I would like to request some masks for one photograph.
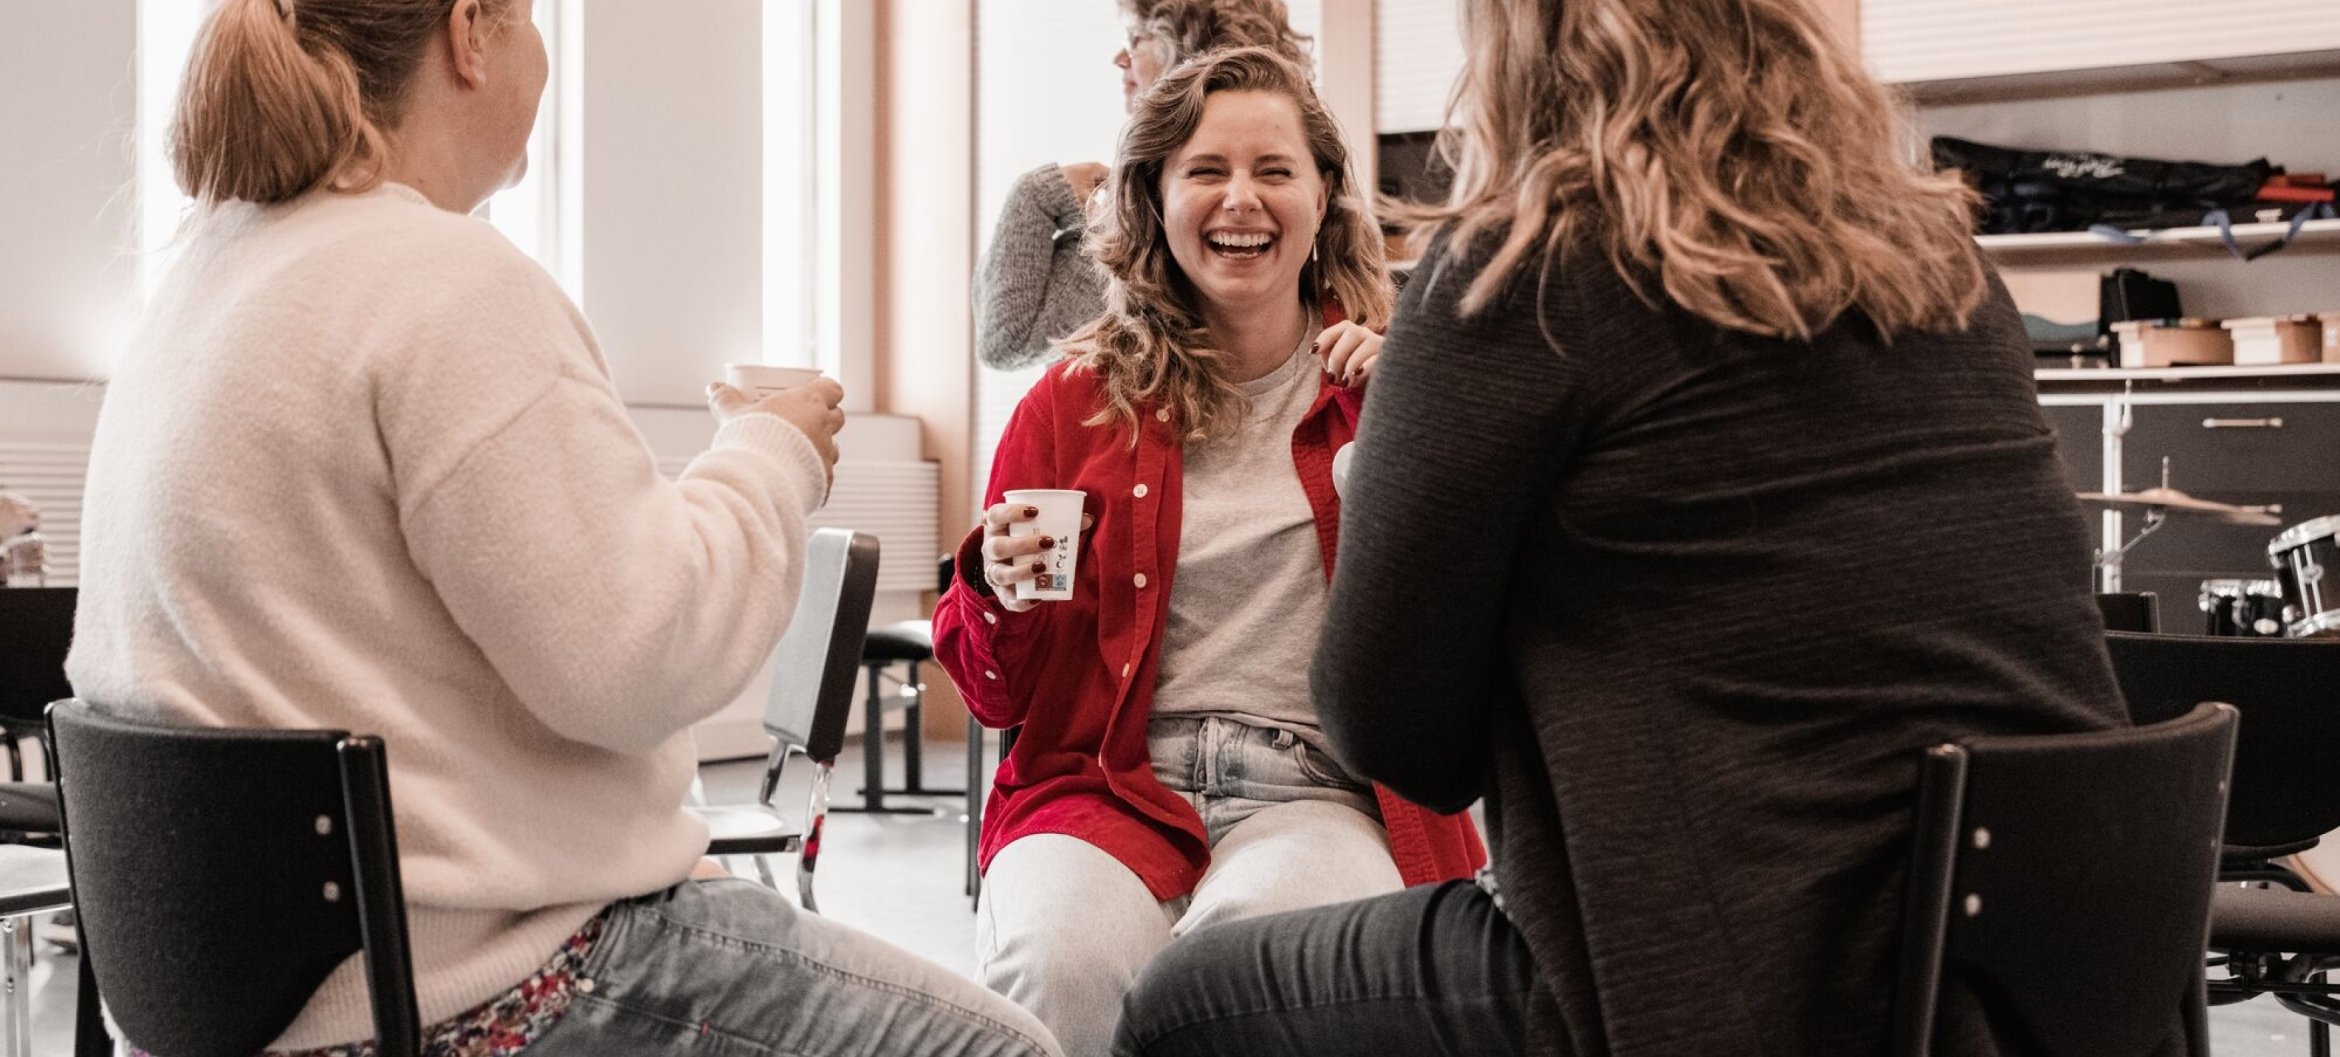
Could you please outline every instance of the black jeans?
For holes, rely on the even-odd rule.
[[[1526,1019],[1536,975],[1525,942],[1485,892],[1467,881],[1417,887],[1388,896],[1212,926],[1187,935],[1154,959],[1128,995],[1113,1047],[1114,1057],[1172,1057],[1235,1054],[1257,1057],[1360,1054],[1494,1057],[1525,1052]]]

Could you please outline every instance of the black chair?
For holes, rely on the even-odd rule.
[[[2312,848],[2323,834],[2340,828],[2340,798],[2330,786],[2340,768],[2340,640],[2150,635],[2110,632],[2105,641],[2133,722],[2146,725],[2184,714],[2203,701],[2225,701],[2240,710],[2245,722],[2237,746],[2223,842],[2226,878],[2240,880],[2277,857]],[[2263,877],[2298,887],[2286,874]]]
[[[2054,1054],[2141,1054],[2163,1052],[2176,1025],[2186,1054],[2207,1053],[2202,961],[2236,721],[2234,708],[2208,703],[2173,721],[2140,728],[2062,735],[1979,738],[1930,750],[1922,763],[1902,954],[1891,1024],[1891,1053],[1917,1057],[1933,1052],[1938,1008],[1947,992],[1979,1007],[2006,1052]]]
[[[839,805],[834,810],[847,813],[940,814],[933,806],[888,805],[885,796],[959,796],[966,790],[928,787],[923,782],[923,704],[925,687],[920,667],[933,659],[932,622],[924,619],[900,621],[868,631],[860,660],[866,671],[863,743],[864,771],[860,805]],[[903,785],[896,787],[885,786],[883,740],[885,714],[897,708],[905,713]],[[955,568],[955,555],[947,554],[938,559],[938,594],[948,591]],[[905,667],[902,675],[893,674],[896,664]]]
[[[2227,975],[2208,981],[2212,1004],[2238,1003],[2265,994],[2311,1020],[2310,1042],[2316,1053],[2327,1052],[2330,1025],[2340,1024],[2340,1008],[2322,974],[2340,964],[2340,897],[2310,892],[2308,882],[2276,860],[2316,846],[2322,836],[2340,828],[2340,796],[2331,788],[2331,776],[2340,772],[2340,708],[2335,708],[2334,687],[2340,687],[2340,640],[2108,634],[2107,646],[2134,720],[2147,723],[2181,711],[2197,700],[2232,702],[2244,719],[2238,739],[2222,849],[2221,879],[2248,885],[2221,885],[2214,896],[2210,945]]]
[[[2099,593],[2094,596],[2107,630],[2124,632],[2153,633],[2158,631],[2157,596],[2152,592]]]
[[[37,738],[45,732],[45,710],[50,702],[72,696],[64,668],[70,645],[78,590],[71,587],[0,588],[0,748],[4,748],[11,766],[10,779],[21,783],[26,776],[19,738]]]
[[[86,1057],[110,1053],[111,1045],[94,1016],[97,997],[136,1046],[173,1057],[252,1057],[282,1032],[330,973],[353,954],[364,954],[380,1054],[408,1057],[418,1052],[420,1033],[383,742],[334,731],[163,727],[107,714],[85,702],[61,701],[50,710],[50,756],[61,794],[74,903],[79,913],[86,969],[76,1052]]]
[[[708,823],[712,835],[709,856],[753,856],[765,885],[777,887],[766,857],[776,854],[798,853],[798,891],[804,909],[818,911],[813,882],[828,804],[830,774],[842,747],[878,575],[879,543],[875,536],[841,529],[822,529],[811,536],[801,595],[788,628],[775,649],[773,681],[762,724],[773,741],[755,805],[695,807]],[[804,824],[800,826],[771,807],[786,762],[792,752],[802,752],[816,766]]]

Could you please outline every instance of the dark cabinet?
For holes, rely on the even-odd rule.
[[[2102,491],[2104,404],[2098,403],[2077,405],[2048,405],[2042,409],[2049,424],[2056,434],[2059,457],[2074,492]]]

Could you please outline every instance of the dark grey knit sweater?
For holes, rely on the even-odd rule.
[[[1456,301],[1480,262],[1434,251],[1405,293],[1364,409],[1332,597],[1312,680],[1324,728],[1348,766],[1420,802],[1452,811],[1486,795],[1507,913],[1529,942],[1539,973],[1538,1048],[1551,1054],[1877,1054],[1886,1024],[1918,760],[1923,747],[1968,735],[2093,729],[2126,723],[2084,580],[2091,544],[2034,396],[2028,343],[2000,288],[1966,333],[1880,339],[1863,319],[1849,319],[1807,344],[1753,338],[1640,302],[1608,268],[1556,267],[1541,290],[1532,266],[1480,317],[1459,318]],[[1951,998],[1943,1014],[1948,1038],[1988,1039],[1973,1006]]]
[[[1053,344],[1104,312],[1104,275],[1081,252],[1086,226],[1084,210],[1057,164],[1046,165],[1019,178],[1007,199],[976,277],[975,322],[978,359],[995,369],[1018,369],[1055,358]]]

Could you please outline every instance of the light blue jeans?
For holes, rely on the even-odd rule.
[[[610,1054],[779,1055],[793,1057],[1056,1057],[1062,1052],[1036,1018],[970,980],[866,934],[798,909],[772,890],[738,879],[697,881],[611,906],[604,933],[587,957],[573,1006],[525,1051],[526,1057],[605,1057]]]
[[[1000,850],[989,864],[977,914],[977,953],[983,982],[1035,1013],[1073,1057],[1103,1057],[1110,1045],[1123,997],[1144,965],[1175,938],[1216,923],[1386,894],[1402,887],[1371,793],[1345,774],[1331,758],[1288,732],[1212,717],[1159,717],[1149,724],[1149,750],[1157,779],[1195,804],[1212,844],[1212,860],[1194,893],[1163,903],[1120,861],[1073,835],[1039,834],[1019,838]]]

